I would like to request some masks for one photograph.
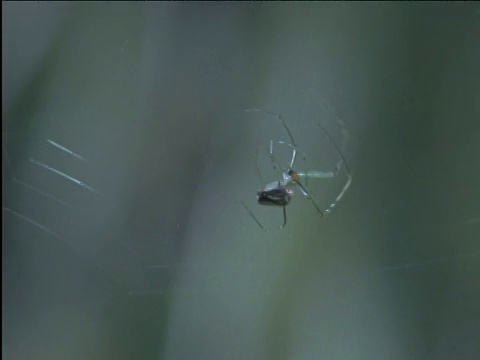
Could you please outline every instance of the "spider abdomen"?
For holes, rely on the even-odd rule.
[[[267,184],[263,190],[257,192],[257,199],[258,203],[262,205],[277,206],[285,206],[289,204],[291,200],[292,191],[288,189],[280,182],[272,182]]]

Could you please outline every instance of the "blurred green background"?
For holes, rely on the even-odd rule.
[[[480,205],[480,8],[478,3],[310,2],[306,3],[214,2],[97,2],[2,2],[2,263],[2,356],[10,359],[480,359]],[[312,130],[318,122],[331,125],[336,117],[348,125],[350,136],[346,155],[354,174],[352,187],[332,215],[321,220],[298,193],[289,209],[289,222],[285,231],[262,232],[239,203],[244,200],[256,209],[255,140],[269,137],[245,108],[260,107],[282,114],[294,128],[310,135],[295,142],[319,150],[308,155],[317,160],[330,154],[323,135]],[[343,179],[326,182],[325,196],[334,196]],[[77,179],[79,184],[37,164],[41,163]],[[48,139],[73,151],[87,161],[52,146]],[[271,209],[271,219],[281,221],[281,210]]]

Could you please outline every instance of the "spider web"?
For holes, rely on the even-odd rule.
[[[59,248],[73,256],[82,264],[100,273],[121,287],[129,287],[135,276],[145,266],[131,261],[126,276],[118,276],[113,269],[113,264],[106,264],[98,259],[105,250],[105,242],[95,232],[101,225],[101,219],[96,214],[105,204],[104,193],[96,186],[94,173],[96,166],[88,159],[78,152],[70,149],[67,138],[62,141],[38,134],[31,136],[26,133],[22,136],[13,126],[12,129],[6,128],[2,136],[3,186],[2,216],[5,224],[4,235],[4,248],[9,249],[17,242],[25,237],[27,233],[46,240],[45,246]],[[115,246],[126,246],[129,253],[136,252],[125,243],[117,242]],[[28,267],[27,263],[22,266]]]

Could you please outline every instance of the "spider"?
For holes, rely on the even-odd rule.
[[[300,155],[307,165],[307,160],[306,155],[300,152],[291,132],[281,115],[270,112],[257,109],[247,109],[246,112],[262,112],[277,119],[280,123],[283,129],[289,138],[289,143],[282,140],[270,140],[269,145],[269,158],[274,170],[281,173],[280,180],[267,183],[263,188],[257,192],[257,202],[261,205],[276,207],[282,207],[283,213],[283,223],[279,228],[285,228],[287,221],[286,207],[290,204],[294,193],[293,189],[297,188],[307,200],[308,199],[316,210],[320,217],[323,217],[331,211],[343,197],[350,186],[352,181],[352,174],[347,162],[342,152],[323,125],[319,123],[318,125],[324,134],[334,147],[339,156],[339,159],[333,171],[308,171],[300,172],[295,169],[295,162]],[[322,210],[307,189],[309,178],[333,178],[337,176],[343,164],[347,175],[347,180],[340,192],[333,201],[326,209]],[[291,150],[291,156],[287,167],[283,168],[276,162],[274,154],[274,146],[279,145],[285,146]],[[263,231],[270,231],[255,216],[242,200],[243,206],[252,218],[259,226]],[[345,141],[347,137],[347,129],[337,118],[337,124],[341,129]],[[257,162],[256,167],[257,174],[264,185],[258,164],[258,145],[256,155]],[[305,178],[305,185],[301,179]]]

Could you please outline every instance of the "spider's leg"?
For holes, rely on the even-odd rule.
[[[241,203],[242,205],[250,216],[257,224],[260,228],[262,230],[266,232],[270,232],[272,230],[263,226],[263,225],[257,218],[253,213],[242,200]],[[286,225],[287,221],[286,210],[286,206],[283,206],[283,214],[284,220],[282,226],[279,228],[284,228]]]
[[[304,162],[305,166],[305,173],[308,174],[309,172],[309,167],[307,159],[305,154],[303,153],[300,154]],[[306,176],[305,179],[305,184],[308,189],[308,186],[309,176]]]
[[[292,135],[283,118],[280,114],[269,111],[262,110],[257,108],[253,108],[251,109],[247,109],[244,111],[249,112],[262,112],[273,117],[277,118],[281,123],[288,135],[290,139],[292,144],[296,147],[295,142]]]
[[[315,201],[309,194],[308,192],[303,185],[299,182],[295,181],[295,185],[298,187],[301,192],[307,199],[311,201],[311,202],[318,212],[322,217],[324,216],[324,212],[323,212]]]
[[[269,229],[266,229],[253,213],[242,200],[241,203],[242,205],[250,216],[257,224],[263,231],[269,231]],[[258,151],[259,153],[259,147],[258,143],[257,143],[255,155],[256,157],[256,170],[257,174],[262,186],[266,183],[261,173],[258,162],[259,160]]]
[[[324,216],[324,212],[322,211],[318,205],[314,200],[312,197],[308,196],[308,198],[311,202],[317,211],[320,215],[322,217]]]
[[[296,159],[297,153],[297,146],[294,139],[292,134],[286,123],[280,114],[275,114],[268,112],[266,113],[273,115],[277,117],[281,123],[285,131],[288,135],[291,143],[279,142],[285,144],[291,148],[292,148],[292,157],[289,166],[291,168],[293,168]]]
[[[283,141],[278,141],[278,143],[283,144],[290,146],[293,150],[292,158],[290,162],[290,167],[293,167],[293,163],[295,162],[296,157],[297,147],[295,141],[291,132],[283,118],[280,114],[269,111],[262,110],[257,108],[253,108],[249,109],[245,109],[246,112],[260,112],[277,119],[281,124],[289,139],[290,143],[287,143]],[[274,141],[270,139],[269,150],[270,159],[273,165],[274,170],[279,172],[286,171],[282,167],[277,164],[274,157],[274,153],[273,149],[274,145]]]
[[[270,140],[269,149],[269,156],[273,166],[274,170],[278,170],[278,166],[276,164],[274,156],[273,141],[274,140]]]
[[[269,155],[270,161],[272,165],[273,170],[280,176],[284,170],[282,166],[277,162],[274,153],[274,141],[272,140],[270,140],[269,147],[268,152],[269,150]],[[283,143],[280,141],[278,141],[279,144]]]
[[[328,131],[324,128],[322,124],[317,125],[322,129],[324,134],[329,140],[335,148],[338,153],[340,157],[339,163],[337,163],[336,174],[340,171],[342,163],[347,173],[347,181],[342,189],[335,199],[328,207],[326,211],[328,213],[332,212],[331,211],[343,197],[346,192],[349,188],[351,184],[352,180],[352,174],[349,166],[341,150],[338,146],[333,140]],[[342,128],[342,134],[344,138],[344,148],[348,137],[348,133],[346,127],[341,123],[337,122],[338,126]]]
[[[269,232],[270,230],[264,227],[261,223],[255,216],[253,213],[242,200],[241,203],[242,205],[251,217],[258,225],[261,229],[261,230]]]
[[[308,178],[333,178],[337,176],[343,164],[347,174],[347,181],[342,189],[333,202],[329,205],[325,211],[325,213],[330,213],[331,211],[343,197],[350,186],[352,181],[352,177],[350,168],[344,156],[342,151],[334,141],[329,133],[321,124],[318,124],[328,139],[333,144],[340,157],[333,171],[308,171],[308,163],[305,154],[300,153],[304,161],[306,167],[304,173],[296,173],[300,177],[305,178],[305,184],[308,184]],[[313,198],[308,193],[307,189],[299,181],[295,181],[295,183],[304,196],[310,200],[319,213],[323,216],[324,212],[319,207]],[[346,149],[346,142],[348,135],[346,128],[340,120],[336,122],[342,128],[343,142],[343,148]]]
[[[293,145],[284,141],[278,141],[279,144],[285,145],[292,149],[292,155],[291,159],[289,163],[288,169],[292,169],[294,168],[294,164],[296,160],[298,151],[296,147]],[[302,153],[301,155],[304,160],[306,160],[305,157],[306,156]],[[282,170],[287,170],[285,169],[284,169]]]
[[[296,147],[295,141],[294,140],[292,134],[286,124],[286,123],[281,115],[270,111],[267,111],[256,108],[251,108],[253,109],[247,109],[244,111],[249,112],[262,112],[265,114],[269,115],[278,119],[282,125],[282,126],[287,133],[293,146]]]
[[[262,175],[261,174],[258,161],[259,159],[258,153],[259,149],[259,146],[257,142],[256,153],[256,171],[259,179],[262,185],[262,186],[266,183]]]
[[[282,124],[282,125],[284,129],[287,133],[290,139],[290,141],[293,147],[296,148],[297,146],[294,139],[292,134],[286,123],[283,118],[280,114],[276,114],[276,115]],[[272,114],[271,112],[270,114]]]
[[[325,179],[329,178],[333,178],[338,175],[339,172],[343,163],[342,158],[339,159],[333,170],[327,171],[310,170],[309,162],[305,153],[301,152],[296,151],[301,157],[304,163],[304,172],[297,172],[298,176],[305,179],[305,188],[308,188],[308,183],[310,178]],[[286,144],[288,145],[293,148],[290,144]],[[345,149],[345,143],[344,146]]]
[[[292,154],[292,158],[289,165],[289,168],[293,168],[294,163],[296,159],[296,156],[297,152],[296,148],[293,148]]]
[[[286,206],[284,204],[283,209],[283,213],[284,221],[281,227],[282,228],[284,228],[286,226],[287,222],[286,210]]]

